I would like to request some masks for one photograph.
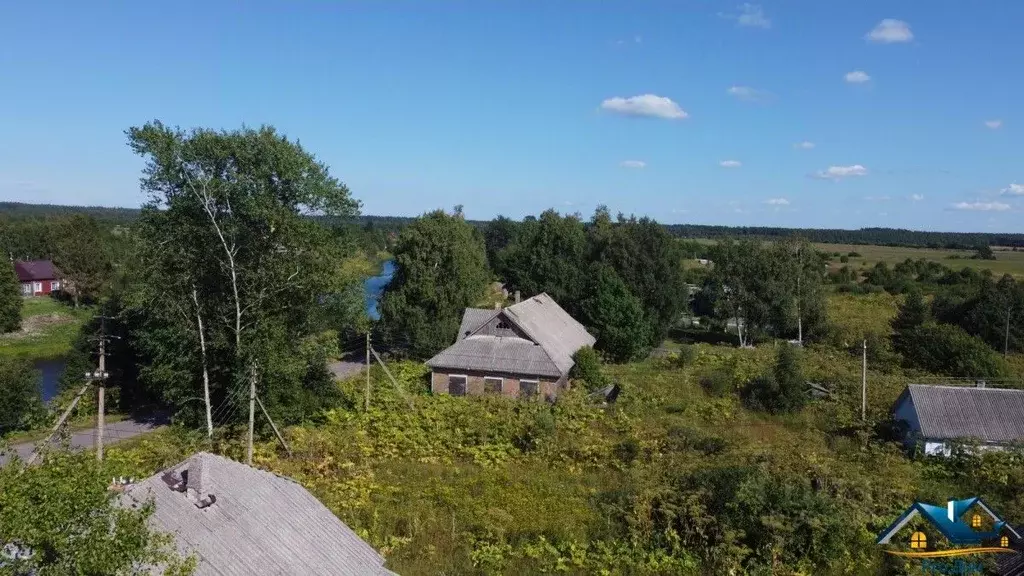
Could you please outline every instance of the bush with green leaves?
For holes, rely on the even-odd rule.
[[[969,334],[959,326],[929,322],[918,327],[902,331],[893,337],[894,349],[901,354],[908,366],[947,376],[960,377],[992,378],[1008,375],[1009,368],[1004,359],[998,355],[982,340]]]
[[[10,543],[21,548],[19,558],[0,561],[0,574],[58,576],[71,574],[125,576],[139,574],[142,567],[161,566],[161,574],[168,576],[186,576],[194,571],[196,559],[179,557],[170,536],[152,531],[146,524],[154,509],[151,502],[139,507],[126,507],[117,505],[117,493],[108,489],[109,472],[90,454],[79,452],[53,451],[45,455],[42,464],[26,467],[16,458],[0,468],[0,543]]]
[[[585,382],[587,390],[597,390],[605,387],[609,384],[609,379],[604,373],[600,357],[596,351],[590,347],[583,347],[576,352],[573,356],[574,364],[570,372],[571,379]]]
[[[14,332],[21,327],[21,310],[23,303],[23,299],[21,295],[21,287],[12,263],[6,263],[0,274],[0,333]]]
[[[28,360],[13,358],[0,358],[0,435],[15,431],[29,429],[42,423],[46,417],[46,409],[41,400],[39,388],[39,374]]]
[[[775,413],[782,413],[798,411],[806,404],[808,397],[805,378],[802,371],[798,354],[794,346],[783,343],[779,347],[772,372],[755,378],[747,384],[742,392],[744,403],[753,410]]]

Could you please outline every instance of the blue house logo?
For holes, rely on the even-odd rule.
[[[920,502],[916,502],[878,536],[877,544],[891,546],[885,550],[888,554],[912,558],[943,558],[993,553],[1018,553],[1017,548],[1021,542],[1021,535],[997,514],[980,498],[975,497],[970,499],[949,501],[945,507]]]

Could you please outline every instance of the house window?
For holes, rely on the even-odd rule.
[[[1000,540],[1000,546],[1004,548],[1008,548],[1009,546],[1009,540],[1008,536],[1002,536]]]
[[[982,524],[982,519],[980,515],[974,513],[971,520],[971,527],[975,529],[981,528]]]
[[[497,329],[502,330],[511,330],[511,325],[505,321],[504,320],[500,320],[497,324]]]
[[[927,548],[927,539],[926,535],[922,532],[918,531],[913,533],[911,539],[911,543],[910,545],[912,549],[923,549]]]
[[[30,283],[25,283],[21,285],[22,290],[21,290],[23,295],[32,295],[32,287]]]
[[[467,379],[465,375],[449,375],[449,394],[456,396],[462,396],[466,395]]]
[[[490,394],[500,394],[502,391],[503,378],[497,377],[484,377],[484,392]]]
[[[55,280],[51,281],[51,290],[56,291],[60,290],[60,286],[61,284],[59,280]]]
[[[33,282],[33,293],[38,293],[42,292],[43,288],[42,287],[42,282]]]
[[[520,379],[520,398],[533,398],[537,396],[539,392],[539,381],[535,380],[528,380]]]

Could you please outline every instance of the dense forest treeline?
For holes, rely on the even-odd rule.
[[[963,249],[972,249],[982,245],[1024,247],[1024,233],[943,232],[885,228],[837,229],[760,227],[690,224],[669,224],[664,226],[676,237],[706,239],[738,238],[769,239],[791,237],[795,235],[814,243],[823,243]],[[99,220],[114,223],[128,223],[137,219],[142,209],[114,207],[76,206],[0,202],[0,217],[41,217],[83,213]],[[416,217],[361,215],[345,220],[346,222],[390,232],[397,232],[414,221]],[[489,221],[466,221],[478,228],[484,228]]]

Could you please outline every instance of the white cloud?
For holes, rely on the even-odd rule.
[[[1001,195],[1006,196],[1024,196],[1024,184],[1011,183],[1008,187],[1003,189],[1000,191]]]
[[[894,19],[884,19],[869,32],[865,35],[865,39],[870,42],[887,44],[888,43],[901,43],[910,42],[913,38],[913,33],[911,32],[909,24],[903,21]]]
[[[763,90],[757,89],[747,86],[740,86],[736,85],[727,89],[727,94],[735,97],[740,100],[752,101],[756,101],[764,99],[770,96],[768,92]]]
[[[742,165],[740,161],[734,160],[724,160],[719,162],[719,165],[724,168],[737,168]]]
[[[1010,205],[998,202],[958,202],[960,203],[955,203],[950,206],[953,210],[970,211],[1005,211],[1010,209]]]
[[[988,120],[984,122],[985,126],[993,130],[998,129],[1002,126],[1002,119],[995,119],[993,120]]]
[[[739,13],[734,15],[738,25],[745,27],[756,27],[766,29],[771,27],[771,20],[766,17],[761,6],[749,3],[745,3],[738,7]]]
[[[650,94],[645,94],[626,98],[620,97],[608,98],[601,103],[601,109],[629,116],[635,116],[652,117],[668,119],[686,119],[689,115],[669,98]]]
[[[646,167],[646,162],[639,160],[625,160],[620,163],[621,167],[633,169],[641,169]]]
[[[925,198],[923,194],[912,194],[909,198],[913,201],[921,201]]]
[[[846,82],[851,83],[864,83],[870,81],[871,78],[866,72],[857,70],[847,73],[844,77]]]
[[[830,179],[837,180],[848,177],[856,177],[865,176],[868,171],[864,166],[858,164],[849,166],[831,166],[825,170],[819,171],[815,176],[823,179]]]
[[[794,148],[808,150],[815,148],[815,143],[808,141],[805,141],[794,144]]]
[[[785,198],[773,198],[764,201],[765,204],[777,206],[786,206],[790,205],[790,201]]]

